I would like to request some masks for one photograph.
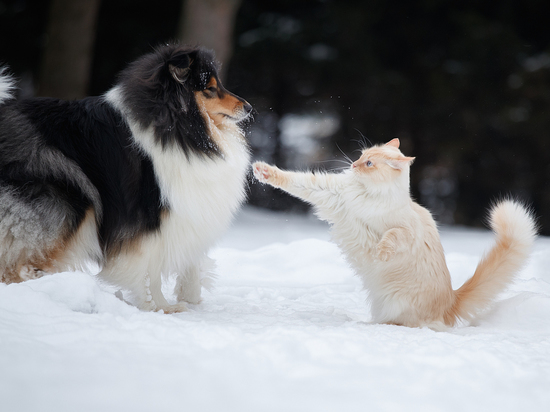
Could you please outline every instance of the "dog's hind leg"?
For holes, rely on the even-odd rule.
[[[14,283],[38,277],[44,272],[51,272],[56,266],[56,262],[62,254],[67,240],[76,226],[79,219],[75,210],[67,203],[59,199],[53,192],[50,187],[28,184],[24,188],[5,185],[0,187],[0,281],[7,283]]]
[[[90,207],[86,212],[77,229],[71,233],[71,236],[66,239],[63,250],[58,255],[56,259],[52,264],[48,271],[52,271],[56,272],[70,270],[80,270],[86,272],[91,271],[90,262],[100,266],[103,260],[103,256],[99,242],[95,210]]]

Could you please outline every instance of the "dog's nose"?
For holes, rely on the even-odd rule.
[[[243,105],[243,109],[247,114],[251,112],[253,109],[253,107],[247,102],[246,101]]]

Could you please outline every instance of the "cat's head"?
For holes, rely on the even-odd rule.
[[[399,149],[400,143],[399,139],[395,138],[384,145],[378,145],[365,149],[362,153],[361,157],[351,165],[352,172],[361,178],[365,178],[372,182],[391,182],[399,178],[406,177],[408,182],[409,169],[410,165],[414,161],[415,157],[406,157]]]

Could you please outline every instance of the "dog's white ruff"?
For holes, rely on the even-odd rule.
[[[123,251],[114,259],[110,259],[99,275],[104,279],[133,291],[137,307],[148,310],[180,311],[185,309],[184,301],[197,304],[200,300],[201,284],[207,285],[211,283],[207,278],[211,275],[211,263],[206,254],[228,227],[234,215],[245,198],[245,180],[250,156],[239,129],[230,127],[221,132],[224,144],[221,148],[224,156],[212,158],[192,153],[186,155],[177,144],[169,148],[163,148],[156,142],[151,128],[144,130],[135,122],[130,121],[129,126],[137,147],[151,158],[161,193],[163,205],[168,206],[169,212],[162,217],[160,230],[141,237],[128,251]],[[177,274],[176,295],[179,302],[175,305],[169,305],[161,291],[162,275],[166,276]],[[132,118],[121,99],[118,89],[114,88],[105,96],[106,100],[122,113],[127,120]]]

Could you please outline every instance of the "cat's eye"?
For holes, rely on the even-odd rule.
[[[368,167],[372,167],[373,165],[373,164],[370,160],[366,162],[366,166]]]

